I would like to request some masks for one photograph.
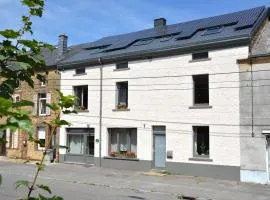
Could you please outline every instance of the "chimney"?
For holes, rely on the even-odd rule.
[[[68,36],[65,35],[65,33],[63,33],[59,35],[58,42],[58,56],[60,57],[66,52],[67,48],[67,44]]]
[[[157,18],[159,19],[154,19],[154,28],[159,28],[167,26],[166,25],[166,19],[164,18]]]

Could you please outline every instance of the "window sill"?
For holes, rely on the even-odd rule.
[[[106,159],[117,160],[121,160],[134,161],[139,161],[139,159],[135,158],[126,158],[114,157],[106,156],[102,158]]]
[[[194,105],[189,107],[189,109],[210,109],[213,107],[207,104],[196,104]]]
[[[129,111],[131,110],[127,108],[125,109],[116,109],[118,108],[112,110],[113,112],[124,111]]]
[[[191,161],[200,161],[209,162],[213,162],[213,160],[207,157],[193,157],[188,159]]]
[[[87,75],[87,73],[83,73],[79,74],[75,74],[72,76],[80,76]]]
[[[189,63],[197,62],[208,61],[213,60],[210,58],[204,58],[200,59],[190,60]]]
[[[87,110],[76,110],[78,113],[89,112],[88,108]]]
[[[113,69],[113,71],[123,71],[130,70],[130,68],[124,68],[120,69]]]

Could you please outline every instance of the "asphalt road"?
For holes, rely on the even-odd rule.
[[[51,189],[53,194],[61,196],[66,200],[129,200],[157,200],[178,199],[171,194],[165,193],[145,191],[139,191],[135,189],[123,189],[119,188],[111,187],[107,185],[97,185],[85,183],[81,183],[77,181],[71,180],[63,180],[56,178],[58,177],[52,178],[45,177],[41,175],[39,179],[39,183],[49,185]],[[6,170],[5,172],[1,172],[2,178],[2,183],[0,187],[0,200],[13,200],[24,197],[26,195],[26,191],[23,187],[16,190],[14,183],[18,180],[31,180],[32,175],[30,174],[28,170],[24,170],[23,165],[20,171]],[[0,163],[0,166],[4,164]],[[11,168],[13,167],[11,164]]]
[[[147,175],[143,172],[138,171],[118,170],[85,165],[57,164],[53,164],[46,167],[40,174],[38,181],[39,184],[45,184],[50,186],[53,194],[61,196],[66,200],[146,200],[176,200],[179,194],[192,197],[198,197],[202,199],[223,200],[270,200],[270,186],[266,185],[242,183],[232,181],[220,180],[208,178],[176,175],[160,176]],[[36,169],[35,164],[20,164],[0,160],[0,173],[3,178],[3,182],[0,188],[0,200],[12,200],[25,197],[26,192],[23,187],[16,190],[14,183],[18,180],[33,180],[33,176]]]

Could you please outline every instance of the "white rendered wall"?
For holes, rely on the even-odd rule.
[[[152,160],[152,149],[153,143],[152,126],[157,125],[162,125],[166,126],[166,142],[167,150],[173,150],[173,158],[166,161],[175,162],[205,163],[196,161],[189,161],[193,154],[193,139],[192,126],[202,124],[209,125],[210,129],[210,157],[214,161],[206,164],[240,166],[239,121],[239,78],[237,60],[248,56],[248,47],[241,47],[230,49],[211,51],[209,53],[210,60],[199,62],[189,62],[191,59],[191,54],[181,55],[155,59],[151,60],[133,61],[129,62],[129,66],[130,70],[118,71],[114,71],[115,65],[113,64],[104,66],[103,71],[104,78],[103,83],[103,116],[102,139],[102,156],[108,156],[108,138],[107,128],[118,127],[137,127],[137,155],[140,160]],[[75,72],[71,70],[64,71],[61,75],[61,89],[64,94],[72,94],[72,85],[83,85],[88,84],[89,108],[89,113],[81,113],[71,116],[62,116],[73,123],[73,127],[86,127],[88,124],[95,129],[95,135],[98,139],[99,107],[99,66],[85,70],[88,75],[80,76],[73,76]],[[209,104],[213,107],[210,109],[188,109],[193,103],[193,83],[192,76],[198,74],[209,74]],[[116,86],[116,82],[128,81],[129,88],[128,101],[130,111],[123,111],[115,112]],[[64,131],[62,127],[60,141],[64,145],[65,141]],[[140,78],[143,77],[161,77],[164,76],[174,76],[176,77],[153,78]],[[98,145],[96,145],[95,152],[95,156],[98,157]],[[61,150],[59,154],[64,154],[66,150]],[[97,79],[95,80],[84,80],[86,79]]]

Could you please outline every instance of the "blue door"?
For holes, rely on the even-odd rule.
[[[166,139],[165,132],[165,128],[164,126],[164,131],[155,131],[155,128],[154,131],[154,154],[155,168],[165,168],[166,156]]]

